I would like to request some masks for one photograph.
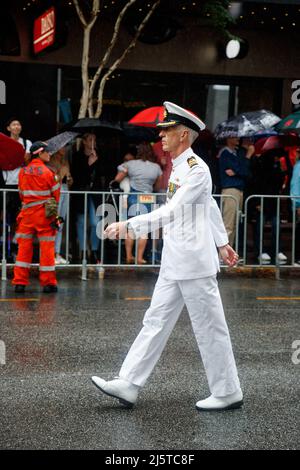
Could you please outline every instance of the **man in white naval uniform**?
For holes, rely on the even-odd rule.
[[[173,167],[169,182],[167,204],[149,213],[133,217],[128,221],[111,224],[104,233],[110,238],[121,238],[127,233],[132,237],[138,238],[163,226],[164,242],[160,272],[154,291],[150,306],[145,315],[142,329],[130,349],[123,363],[118,378],[108,381],[96,376],[92,377],[93,383],[103,392],[118,399],[127,406],[131,406],[136,402],[139,390],[143,386],[160,357],[168,339],[185,304],[187,308],[205,369],[211,394],[208,398],[197,402],[196,406],[197,410],[223,410],[241,407],[243,399],[229,335],[216,278],[219,267],[218,247],[220,256],[230,267],[237,263],[238,256],[228,243],[228,239],[219,209],[211,194],[212,190],[211,174],[208,167],[201,158],[194,154],[191,145],[205,125],[199,118],[192,113],[170,102],[165,102],[165,116],[163,121],[158,123],[163,149],[170,152],[173,159]]]

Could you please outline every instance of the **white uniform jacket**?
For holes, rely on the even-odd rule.
[[[212,196],[212,183],[209,169],[205,162],[189,148],[173,161],[173,167],[170,177],[166,204],[147,214],[143,214],[130,219],[130,228],[134,231],[136,238],[143,234],[152,232],[163,226],[164,245],[163,249],[160,275],[167,279],[179,280],[200,278],[215,275],[219,269],[219,259],[216,246],[224,246],[229,242],[218,206]]]

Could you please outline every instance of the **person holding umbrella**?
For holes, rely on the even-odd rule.
[[[138,395],[159,359],[185,303],[188,310],[204,365],[211,393],[211,396],[196,403],[196,408],[201,411],[226,410],[240,407],[243,403],[243,398],[216,278],[216,274],[219,269],[217,247],[222,258],[230,267],[236,264],[238,256],[228,243],[228,239],[218,206],[212,196],[212,182],[208,166],[193,151],[191,146],[205,125],[196,115],[173,103],[165,102],[164,118],[158,125],[164,150],[171,153],[173,160],[173,167],[169,182],[167,204],[149,213],[137,216],[123,222],[114,223],[108,226],[104,234],[110,238],[120,238],[128,235],[135,238],[163,227],[164,235],[164,243],[160,273],[155,288],[150,306],[145,315],[142,329],[130,349],[122,365],[118,378],[108,381],[96,376],[92,376],[92,381],[103,393],[116,398],[125,405],[132,406],[136,403]]]
[[[91,263],[96,264],[100,263],[99,254],[99,239],[96,232],[97,225],[100,219],[96,214],[97,207],[102,201],[98,195],[93,195],[93,191],[104,191],[106,188],[106,178],[103,158],[99,153],[96,142],[96,136],[93,132],[88,132],[83,135],[79,150],[72,156],[71,172],[73,179],[72,191],[88,191],[87,207],[90,225],[90,235]],[[81,194],[72,196],[73,208],[76,214],[76,226],[80,252],[83,258],[84,242],[84,196]]]

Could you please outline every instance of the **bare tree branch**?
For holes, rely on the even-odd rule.
[[[86,20],[77,0],[73,0],[73,3],[77,12],[79,18],[85,28],[89,26],[89,25],[93,26],[97,18],[100,13],[100,0],[93,0],[93,4],[91,17],[90,21],[86,21]]]
[[[139,37],[144,28],[144,27],[159,4],[161,0],[157,0],[153,5],[143,20],[140,24],[133,39],[128,47],[118,59],[113,63],[109,69],[102,78],[100,84],[98,92],[97,105],[96,114],[95,112],[95,117],[100,117],[102,111],[103,105],[103,95],[104,89],[106,82],[109,77],[124,59],[133,48],[134,48]]]
[[[73,0],[74,5],[76,9],[78,15],[84,27],[83,41],[82,62],[81,66],[82,88],[82,94],[80,102],[80,107],[78,117],[80,118],[85,117],[88,105],[90,92],[90,88],[88,76],[89,64],[90,38],[91,31],[95,23],[100,12],[100,0],[93,0],[93,4],[90,21],[87,22],[79,5],[77,0]]]
[[[119,36],[121,23],[128,9],[139,0],[127,0],[127,2],[120,12],[117,18],[111,40],[107,49],[91,81],[89,83],[89,65],[90,43],[91,31],[100,13],[100,0],[93,0],[93,6],[89,20],[86,19],[84,14],[79,5],[79,0],[72,0],[78,16],[83,26],[83,44],[81,70],[82,86],[82,94],[80,102],[80,106],[78,118],[86,117],[87,111],[90,117],[99,117],[102,111],[102,106],[104,87],[109,77],[134,47],[144,27],[161,0],[152,0],[153,3],[147,14],[139,26],[134,37],[129,45],[120,56],[109,68],[107,72],[103,75],[101,79],[97,96],[97,104],[96,113],[94,113],[93,97],[95,92],[96,85],[102,75]]]
[[[101,61],[97,70],[90,85],[90,92],[89,111],[89,115],[92,116],[93,112],[93,101],[92,103],[93,98],[94,90],[98,80],[111,54],[112,50],[115,45],[117,41],[122,20],[127,11],[133,4],[137,2],[137,0],[129,0],[129,1],[120,12],[115,24],[113,35],[110,43],[108,49],[107,49],[103,58]]]
[[[82,11],[79,5],[78,0],[73,0],[73,3],[77,12],[78,16],[84,27],[87,27],[87,23],[84,16]]]

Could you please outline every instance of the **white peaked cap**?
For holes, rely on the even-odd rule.
[[[198,116],[187,110],[171,102],[165,101],[163,104],[165,108],[165,113],[163,121],[159,122],[156,126],[161,128],[175,126],[180,124],[184,125],[189,128],[199,132],[205,129],[205,125]]]

